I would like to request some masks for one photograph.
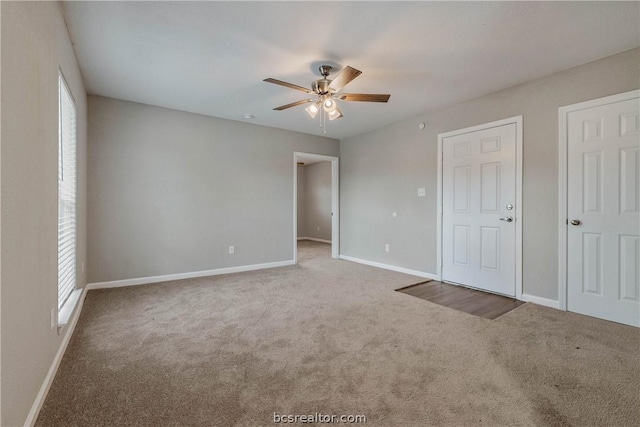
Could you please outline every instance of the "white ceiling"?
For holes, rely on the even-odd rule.
[[[268,76],[304,86],[319,78],[316,66],[326,63],[341,67],[349,65],[364,72],[344,90],[350,93],[391,93],[389,104],[347,102],[341,105],[345,118],[329,123],[326,136],[340,139],[376,129],[422,112],[437,109],[639,46],[639,2],[223,2],[64,2],[64,12],[88,93],[318,135],[322,135],[318,119],[312,121],[301,106],[278,112],[271,108],[306,98],[304,93],[261,81]],[[243,118],[244,113],[256,116],[251,121]]]

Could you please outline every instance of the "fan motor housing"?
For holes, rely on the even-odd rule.
[[[332,80],[326,79],[322,79],[312,82],[311,86],[313,91],[317,94],[320,95],[325,95],[330,93],[331,91],[329,87],[330,84]]]

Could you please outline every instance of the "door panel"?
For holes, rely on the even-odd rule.
[[[500,183],[500,163],[493,162],[491,163],[485,163],[481,165],[481,213],[499,213]]]
[[[469,212],[469,166],[463,166],[454,168],[454,176],[453,191],[455,195],[454,200],[454,212]]]
[[[601,296],[602,292],[602,236],[598,233],[583,233],[583,293]]]
[[[584,184],[583,189],[583,213],[600,213],[602,188],[601,158],[602,154],[601,152],[583,153],[583,180]]]
[[[453,261],[456,265],[469,266],[469,227],[464,225],[458,225],[454,227],[454,246],[453,250],[454,254]]]
[[[640,282],[638,276],[638,267],[640,264],[640,238],[636,236],[621,235],[620,238],[620,280],[619,287],[620,299],[632,302],[636,302],[640,301]]]
[[[568,113],[568,175],[567,200],[569,223],[567,233],[567,308],[572,311],[640,327],[640,284],[639,280],[640,256],[640,218],[639,213],[640,165],[638,121],[639,107],[638,98]]]
[[[639,213],[640,185],[640,149],[637,147],[633,148],[620,149],[620,213]]]
[[[464,134],[443,138],[443,153],[442,272],[443,280],[515,297],[515,258],[516,184],[516,124],[509,124]],[[506,217],[513,217],[513,222],[501,221]],[[512,205],[512,210],[507,209],[507,205]]]
[[[481,268],[485,270],[499,271],[500,251],[500,229],[496,227],[481,227]]]

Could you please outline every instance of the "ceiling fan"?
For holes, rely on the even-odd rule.
[[[316,96],[274,108],[274,110],[281,111],[293,107],[311,103],[305,110],[314,119],[318,113],[322,111],[321,120],[321,127],[323,118],[326,124],[326,118],[333,120],[343,117],[342,113],[338,107],[337,101],[382,102],[388,102],[390,94],[353,94],[340,92],[344,87],[360,75],[362,72],[354,68],[347,66],[332,79],[327,78],[331,72],[333,67],[326,65],[319,66],[319,71],[323,78],[315,81],[311,83],[311,89],[271,78],[264,79],[264,81],[308,93]]]

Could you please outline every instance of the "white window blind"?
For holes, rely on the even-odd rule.
[[[77,164],[76,149],[76,110],[74,101],[61,73],[59,79],[59,113],[58,178],[58,309],[62,307],[76,287],[76,177]]]

